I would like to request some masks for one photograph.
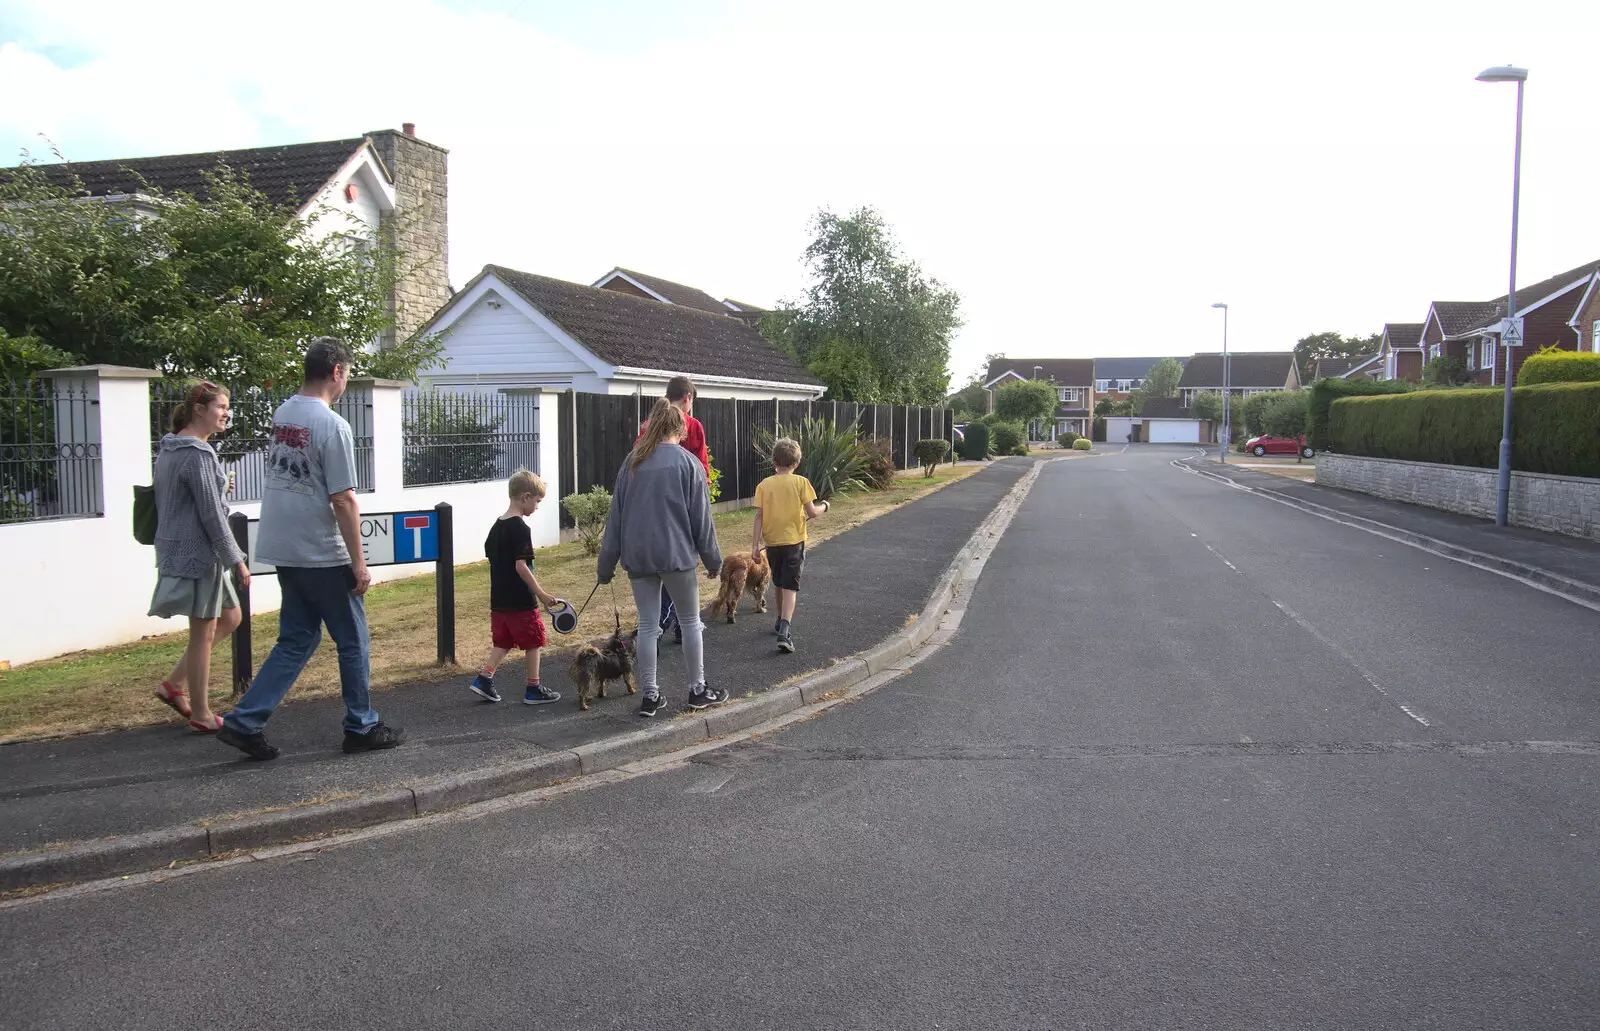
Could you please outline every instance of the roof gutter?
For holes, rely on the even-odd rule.
[[[765,380],[707,374],[691,374],[696,382],[715,383],[724,385],[789,390],[804,390],[812,392],[814,396],[819,396],[827,390],[824,384]],[[657,378],[666,381],[682,373],[664,370],[619,366],[615,366],[616,375],[633,376],[644,378]]]

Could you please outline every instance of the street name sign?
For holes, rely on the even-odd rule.
[[[367,566],[378,566],[437,561],[439,556],[439,519],[437,511],[422,511],[382,513],[365,513],[360,516],[361,545]],[[252,519],[248,523],[249,567],[252,575],[271,574],[276,568],[255,559],[260,520]]]

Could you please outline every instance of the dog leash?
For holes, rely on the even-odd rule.
[[[598,579],[590,594],[586,599],[582,606],[579,607],[577,619],[581,619],[582,614],[598,589],[600,585]],[[613,595],[614,597],[614,588]]]

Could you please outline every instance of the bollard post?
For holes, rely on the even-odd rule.
[[[437,662],[441,665],[456,663],[454,566],[453,555],[453,507],[447,502],[440,502],[435,507],[437,530],[438,553],[436,563],[436,620]]]
[[[253,679],[251,608],[250,589],[248,585],[240,585],[235,577],[235,587],[239,602],[240,623],[231,636],[233,692],[235,697],[242,695],[249,687]],[[229,526],[237,546],[246,555],[247,565],[249,560],[248,519],[243,512],[232,512],[229,517]]]

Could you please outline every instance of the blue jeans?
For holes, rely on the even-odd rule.
[[[343,699],[347,710],[343,725],[346,732],[365,733],[380,719],[369,703],[369,637],[363,598],[350,593],[354,580],[349,566],[326,568],[277,567],[282,593],[279,638],[249,688],[223,722],[244,735],[261,732],[320,644],[324,624],[334,641],[337,651]]]

